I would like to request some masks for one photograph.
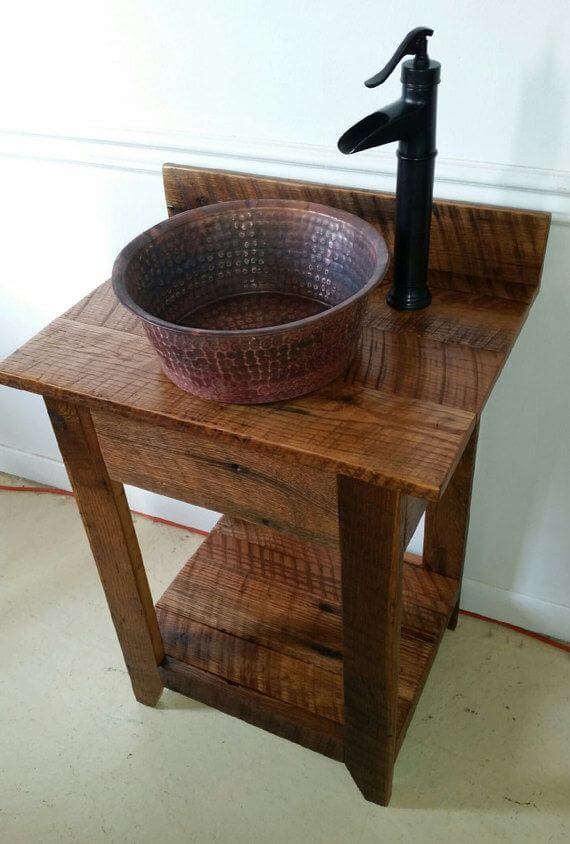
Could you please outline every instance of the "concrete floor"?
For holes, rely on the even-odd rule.
[[[249,844],[369,844],[383,842],[566,842],[570,825],[570,659],[566,653],[498,626],[463,617],[456,633],[447,633],[397,762],[392,806],[386,810],[363,801],[343,766],[167,690],[155,710],[139,705],[134,699],[73,499],[51,495],[0,492],[0,841],[7,844],[119,842],[181,842]],[[155,597],[159,595],[200,541],[200,537],[136,516],[136,525]],[[0,485],[15,481],[0,475]]]

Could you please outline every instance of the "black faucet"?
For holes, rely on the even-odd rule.
[[[350,154],[399,140],[396,194],[396,210],[393,283],[387,296],[387,303],[398,310],[413,310],[427,307],[431,301],[427,280],[434,171],[436,123],[437,87],[440,80],[440,63],[430,59],[427,53],[427,36],[434,34],[432,29],[420,27],[408,33],[390,60],[380,72],[365,82],[366,87],[373,88],[384,82],[404,56],[413,55],[415,59],[404,61],[401,72],[402,94],[400,99],[361,120],[344,133],[337,144],[341,153]]]

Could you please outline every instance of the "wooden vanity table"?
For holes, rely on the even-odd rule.
[[[137,699],[152,707],[166,686],[345,763],[366,799],[385,805],[390,799],[394,762],[445,629],[456,626],[480,413],[537,294],[549,224],[547,214],[440,201],[434,205],[430,267],[431,308],[407,313],[391,310],[384,302],[390,275],[370,301],[359,352],[344,376],[319,392],[286,402],[256,406],[223,405],[194,398],[167,380],[137,320],[119,304],[107,282],[0,364],[0,382],[44,396],[90,542]],[[123,488],[124,482],[227,513],[154,607]],[[346,209],[380,228],[390,247],[393,241],[394,199],[392,195],[166,165],[164,179],[169,215],[206,203],[251,197],[303,199]],[[423,558],[405,557],[405,547],[425,510],[426,526]]]

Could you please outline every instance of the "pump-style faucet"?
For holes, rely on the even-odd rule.
[[[387,303],[398,310],[413,310],[426,307],[431,301],[427,280],[434,171],[436,123],[437,88],[440,79],[440,63],[430,59],[427,53],[427,36],[433,35],[433,29],[419,27],[408,33],[390,60],[380,72],[364,83],[369,89],[378,86],[386,80],[404,56],[411,55],[416,58],[404,62],[401,70],[402,95],[399,100],[364,118],[344,133],[337,144],[342,153],[350,154],[399,140],[396,194],[396,211],[393,283],[387,296]]]

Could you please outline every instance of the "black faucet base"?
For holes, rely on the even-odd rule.
[[[397,310],[406,311],[419,310],[428,307],[431,303],[432,298],[429,289],[425,288],[418,290],[403,290],[392,287],[385,298],[389,306]]]

